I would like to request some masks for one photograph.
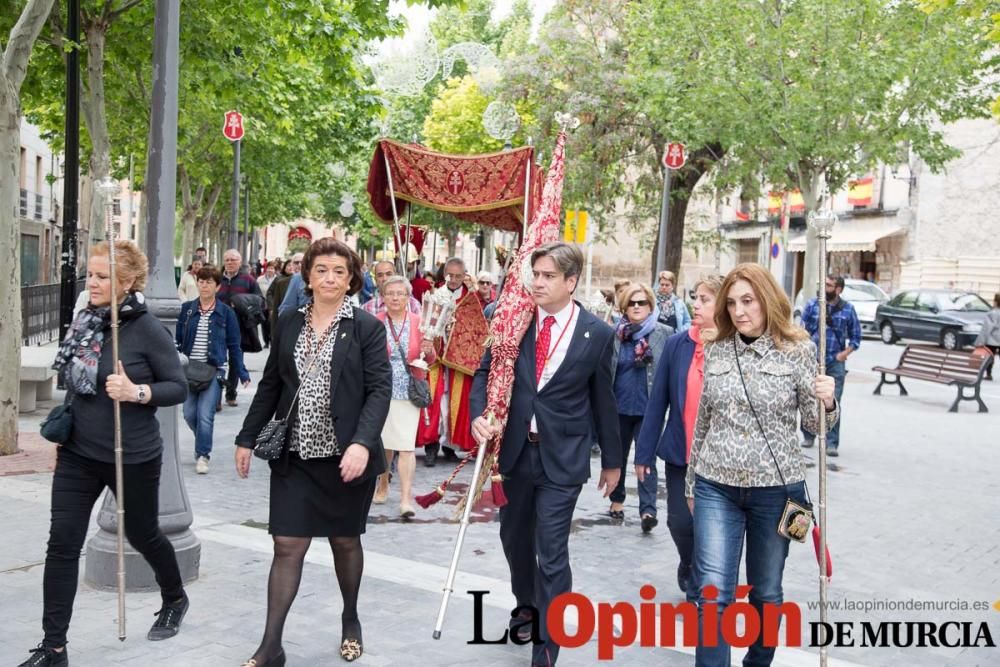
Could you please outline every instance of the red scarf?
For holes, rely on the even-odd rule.
[[[683,407],[683,418],[686,440],[686,462],[689,462],[696,420],[704,382],[704,346],[702,342],[700,328],[692,325],[688,330],[689,336],[695,343],[695,350],[686,381],[686,392],[685,403]]]

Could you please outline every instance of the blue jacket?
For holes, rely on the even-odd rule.
[[[294,273],[288,285],[284,299],[278,308],[278,314],[280,318],[285,312],[297,310],[311,301],[311,297],[305,294],[305,283],[301,273]]]
[[[851,303],[841,298],[835,307],[828,303],[829,325],[826,329],[827,344],[826,353],[826,364],[833,364],[836,360],[836,356],[848,346],[855,350],[859,349],[862,337],[860,322],[855,309]],[[813,298],[807,304],[802,314],[802,325],[810,335],[818,353],[819,347],[819,323],[818,298]]]
[[[207,358],[207,363],[219,367],[226,365],[227,349],[229,364],[238,370],[241,382],[250,381],[250,376],[244,365],[239,321],[234,310],[218,299],[210,319]],[[198,298],[182,304],[175,331],[175,341],[179,351],[189,356],[192,350],[197,329],[201,317]]]
[[[686,330],[670,336],[664,345],[660,362],[657,367],[642,426],[636,445],[635,464],[654,467],[654,455],[673,465],[687,466],[687,448],[683,417],[688,375],[695,351],[696,345]],[[667,416],[665,429],[663,420]]]

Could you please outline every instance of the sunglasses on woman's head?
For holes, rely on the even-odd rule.
[[[629,301],[628,306],[631,307],[645,307],[649,305],[649,302],[646,300],[638,300],[634,301]]]

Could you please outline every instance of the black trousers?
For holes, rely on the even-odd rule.
[[[680,561],[680,568],[690,572],[693,564],[694,546],[694,522],[685,497],[685,479],[687,471],[687,466],[679,466],[664,462],[665,470],[667,497],[667,522],[669,531],[677,549]],[[695,591],[694,586],[690,586],[689,591]]]
[[[554,665],[560,648],[550,639],[545,621],[549,605],[555,597],[572,589],[572,575],[568,552],[568,542],[573,514],[582,485],[562,485],[552,482],[545,474],[538,448],[547,444],[526,442],[514,469],[503,484],[509,502],[500,511],[500,537],[511,574],[512,591],[519,606],[528,605],[537,609],[543,643],[533,646],[533,664]]]
[[[609,500],[613,503],[624,503],[626,499],[626,479],[630,452],[633,441],[638,435],[641,429],[644,415],[619,415],[620,439],[623,452],[621,474],[617,485],[610,495]]]
[[[78,583],[79,560],[89,524],[92,508],[106,487],[115,490],[115,464],[101,462],[81,456],[64,447],[59,449],[52,487],[50,535],[47,550],[43,580],[44,611],[43,616],[44,644],[49,647],[59,647],[65,645]],[[182,580],[173,547],[160,529],[158,522],[158,495],[161,461],[159,457],[149,462],[124,465],[125,534],[129,542],[152,567],[164,602],[174,601],[184,596]]]
[[[227,369],[227,373],[225,385],[225,400],[236,400],[237,396],[237,390],[239,383],[239,373],[234,363],[229,363]]]

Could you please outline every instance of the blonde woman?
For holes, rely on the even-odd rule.
[[[758,264],[739,264],[724,280],[716,300],[715,319],[717,330],[705,350],[705,375],[684,489],[694,516],[694,569],[701,627],[706,603],[720,616],[734,598],[741,555],[746,542],[746,579],[751,588],[749,601],[763,618],[763,604],[781,604],[783,571],[790,541],[776,532],[787,500],[806,503],[805,470],[797,435],[798,420],[811,431],[818,429],[819,409],[826,409],[828,424],[835,424],[839,416],[832,377],[818,374],[815,347],[804,330],[791,323],[791,305],[770,273]],[[730,647],[720,638],[716,646],[697,646],[695,663],[700,667],[729,667]],[[774,648],[765,647],[760,637],[750,648],[744,664],[767,666],[773,661]],[[707,586],[717,587],[719,596],[706,599],[704,591]]]

